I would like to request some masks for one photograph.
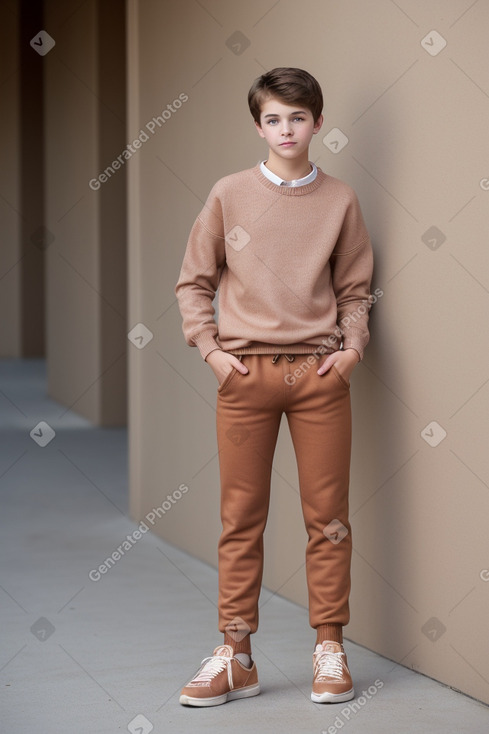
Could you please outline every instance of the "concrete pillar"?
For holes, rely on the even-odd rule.
[[[101,183],[98,177],[125,147],[125,5],[115,0],[90,0],[72,10],[59,0],[45,0],[44,30],[53,38],[55,45],[45,56],[45,93],[46,226],[49,232],[50,243],[46,250],[47,286],[47,336],[48,388],[50,396],[99,425],[123,425],[126,419],[126,236],[125,171],[123,167]],[[98,185],[89,185],[92,178]]]
[[[43,58],[30,46],[30,41],[42,26],[42,0],[24,1],[4,6],[2,12],[1,35],[2,59],[0,135],[1,158],[0,175],[0,310],[3,316],[0,322],[0,357],[38,357],[44,355],[45,342],[44,281],[44,252],[45,248],[43,172]]]

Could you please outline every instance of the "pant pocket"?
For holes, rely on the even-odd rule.
[[[232,367],[230,372],[226,376],[223,381],[219,385],[217,389],[218,394],[222,394],[224,390],[225,391],[234,378],[238,372],[239,371],[235,369],[237,368]]]
[[[345,379],[340,373],[334,364],[331,368],[331,369],[333,373],[341,384],[348,389],[350,389],[350,382]]]

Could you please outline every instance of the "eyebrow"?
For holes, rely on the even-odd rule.
[[[291,115],[304,114],[307,114],[306,111],[302,110],[298,110],[300,111],[296,111],[289,114]],[[265,118],[272,117],[279,117],[279,114],[277,113],[272,113],[264,116]]]

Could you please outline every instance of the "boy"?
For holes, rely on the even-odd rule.
[[[187,343],[197,348],[217,376],[217,433],[220,469],[222,533],[219,540],[219,629],[225,638],[181,692],[180,704],[209,707],[260,693],[250,638],[258,627],[258,603],[263,571],[263,535],[268,511],[272,462],[282,413],[286,414],[298,465],[301,502],[308,538],[306,557],[310,625],[316,630],[311,699],[315,702],[344,702],[355,696],[343,646],[342,628],[349,620],[351,529],[347,518],[351,437],[350,376],[369,339],[368,325],[373,258],[372,249],[356,195],[348,185],[328,175],[309,161],[309,143],[321,128],[323,100],[319,84],[308,72],[295,68],[276,68],[255,80],[247,97],[258,134],[268,142],[268,158],[253,168],[224,177],[215,184],[191,231],[176,290]],[[219,317],[216,325],[212,303],[219,285]]]

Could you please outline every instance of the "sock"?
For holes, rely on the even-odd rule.
[[[225,631],[224,634],[224,644],[232,646],[234,656],[249,668],[251,664],[251,637],[249,633],[239,640],[236,639]],[[246,655],[247,657],[242,659],[238,655]]]
[[[316,644],[320,644],[324,641],[334,641],[339,643],[343,643],[342,624],[331,623],[327,624],[320,625],[316,628],[317,634]]]
[[[251,657],[249,654],[245,653],[237,653],[233,656],[240,661],[245,667],[250,668],[252,664]]]

